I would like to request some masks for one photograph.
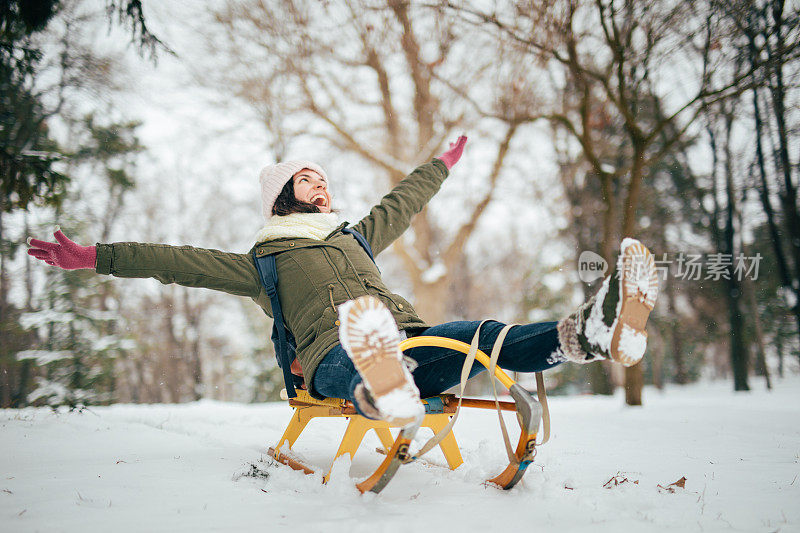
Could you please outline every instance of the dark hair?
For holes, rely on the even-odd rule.
[[[285,216],[294,213],[321,213],[319,207],[313,204],[299,200],[295,197],[294,190],[294,183],[293,179],[289,179],[279,194],[272,208],[272,214],[281,216]]]

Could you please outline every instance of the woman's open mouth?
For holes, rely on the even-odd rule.
[[[323,195],[317,195],[313,197],[312,197],[310,202],[318,207],[326,207],[327,205],[327,198]]]

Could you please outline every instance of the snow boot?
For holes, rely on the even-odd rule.
[[[658,278],[652,253],[636,239],[627,238],[622,241],[615,271],[605,279],[598,293],[571,315],[558,323],[558,333],[562,352],[567,359],[574,362],[585,363],[609,358],[626,366],[631,366],[641,361],[646,348],[647,336],[645,326],[650,313],[654,307],[658,292]]]
[[[363,388],[357,387],[355,395],[359,408],[369,416],[382,419],[403,426],[421,422],[425,411],[417,388],[403,360],[403,355],[399,348],[400,337],[396,323],[391,313],[380,300],[372,296],[364,296],[343,303],[339,308],[340,325],[339,330],[340,341],[363,380]]]

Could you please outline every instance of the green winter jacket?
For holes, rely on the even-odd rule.
[[[285,322],[296,338],[297,354],[303,369],[306,387],[310,389],[315,370],[322,359],[338,342],[337,306],[345,301],[367,294],[375,295],[386,303],[401,330],[427,326],[407,301],[387,289],[375,264],[352,236],[341,231],[348,223],[343,223],[322,241],[304,238],[283,238],[255,244],[254,249],[257,255],[275,254],[279,282],[278,291]],[[124,242],[97,245],[96,273],[128,278],[154,278],[165,284],[174,283],[191,287],[203,287],[252,298],[268,315],[272,317],[269,299],[260,281],[252,256],[253,248],[247,255],[185,246]],[[385,249],[408,228],[413,216],[423,208],[439,189],[449,171],[441,160],[435,159],[430,163],[420,166],[405,178],[370,211],[354,228],[365,236],[375,256]]]

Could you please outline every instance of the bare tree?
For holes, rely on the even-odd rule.
[[[449,8],[470,20],[516,41],[522,49],[560,72],[557,92],[563,96],[563,102],[555,102],[549,118],[570,134],[578,144],[582,155],[600,185],[601,194],[606,204],[602,227],[602,249],[605,256],[611,259],[613,244],[621,236],[635,235],[637,231],[637,210],[651,167],[676,148],[676,144],[687,136],[703,109],[714,103],[739,94],[751,82],[749,69],[724,82],[708,73],[725,67],[730,58],[718,42],[726,37],[727,28],[719,22],[712,5],[654,0],[631,2],[612,0],[565,0],[553,2],[500,3],[492,13],[447,3]],[[626,403],[640,406],[643,380],[640,364],[626,370]],[[625,140],[608,152],[601,134],[608,123],[618,126]]]
[[[492,53],[475,54],[475,45],[498,48],[498,44],[456,27],[454,15],[430,10],[402,0],[312,2],[295,0],[266,3],[257,1],[231,2],[214,14],[218,24],[212,30],[216,52],[230,65],[226,82],[240,97],[249,101],[260,114],[274,141],[273,150],[278,158],[285,156],[288,140],[311,136],[355,157],[396,185],[414,165],[431,159],[446,147],[443,143],[461,131],[477,128],[488,119],[500,133],[490,157],[491,163],[483,175],[470,177],[476,190],[463,197],[468,205],[444,225],[425,208],[413,221],[412,230],[392,246],[407,273],[415,296],[415,307],[426,321],[434,323],[446,320],[450,280],[446,274],[457,270],[465,246],[491,201],[498,182],[508,164],[512,144],[524,125],[535,120],[534,103],[523,86],[509,89],[520,74],[498,64]]]
[[[800,331],[800,217],[797,204],[797,174],[800,167],[800,154],[795,153],[792,162],[791,139],[797,137],[797,126],[792,127],[792,114],[787,106],[791,89],[798,86],[790,80],[797,77],[797,60],[800,49],[800,6],[786,6],[785,0],[765,0],[756,2],[740,1],[720,4],[726,16],[744,36],[739,45],[742,57],[747,58],[752,68],[753,85],[752,98],[756,139],[756,159],[759,181],[757,188],[767,220],[778,272],[785,290],[793,292],[795,303],[791,308]],[[777,193],[778,209],[773,206],[773,197]],[[781,225],[788,239],[781,236]],[[765,148],[766,143],[775,147],[771,150]]]

